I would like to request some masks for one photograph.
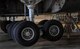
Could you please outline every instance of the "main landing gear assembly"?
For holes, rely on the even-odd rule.
[[[61,38],[63,35],[64,30],[62,25],[59,21],[55,20],[44,20],[38,23],[40,24],[36,25],[34,22],[34,6],[32,5],[27,5],[27,6],[29,10],[29,16],[27,21],[23,21],[15,22],[16,21],[8,23],[5,25],[7,26],[1,27],[6,29],[4,30],[7,30],[8,33],[11,38],[12,39],[16,42],[24,46],[31,46],[35,44],[38,40],[40,37],[41,37],[47,40],[52,41],[58,41],[60,38],[61,40]],[[42,35],[40,35],[40,30],[42,33]],[[26,15],[26,14],[27,13],[23,14]],[[26,4],[25,5],[26,7]],[[4,25],[4,24],[3,23],[3,25]]]
[[[36,25],[34,22],[30,21],[18,21],[20,22],[16,21],[12,22],[7,25],[6,28],[6,29],[8,33],[10,38],[14,40],[16,42],[24,46],[31,46],[35,44],[41,36],[43,38],[50,41],[59,41],[57,40],[61,39],[62,35],[63,37],[63,32],[64,32],[62,24],[60,22],[56,20],[44,20],[38,23],[40,24]],[[40,35],[40,30],[42,33],[42,35]]]

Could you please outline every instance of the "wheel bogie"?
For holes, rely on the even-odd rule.
[[[41,37],[50,41],[59,41],[57,40],[61,39],[62,36],[64,31],[62,24],[58,21],[56,20],[43,20],[40,22],[39,23],[37,26],[34,22],[28,21],[18,21],[20,22],[17,21],[9,23],[6,27],[7,30],[10,38],[14,40],[16,42],[22,45],[23,46],[31,46],[35,44],[38,40],[40,36],[40,31],[42,31],[42,33]],[[39,25],[39,26],[38,27],[38,25]],[[39,27],[40,26],[42,27]]]

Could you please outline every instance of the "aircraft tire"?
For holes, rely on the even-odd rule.
[[[46,21],[47,22],[49,20],[43,20],[39,22],[38,25],[44,25]]]
[[[42,38],[43,34],[43,26],[45,23],[46,22],[49,20],[43,20],[38,23],[38,24],[40,31],[40,35]]]
[[[55,20],[50,20],[46,22],[43,27],[44,31],[43,29],[44,33],[43,31],[43,37],[42,35],[43,38],[48,40],[51,41],[56,41],[60,39],[61,39],[62,35],[63,37],[64,30],[62,25],[59,21]]]
[[[7,29],[8,34],[10,38],[11,40],[12,38],[12,34],[11,34],[13,30],[15,24],[16,27],[16,23],[19,21],[14,21],[16,22],[13,22],[7,25],[6,29]]]
[[[6,27],[7,25],[11,23],[11,21],[3,21],[1,24],[1,29],[6,33],[8,33]]]
[[[12,34],[13,38],[13,40],[22,45],[23,46],[31,46],[35,44],[38,40],[40,36],[40,32],[38,27],[37,26],[37,25],[32,22],[28,21],[25,21],[21,22],[13,28]]]

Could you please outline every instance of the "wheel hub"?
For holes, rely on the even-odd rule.
[[[31,33],[27,32],[26,31],[25,36],[30,36],[30,34]]]
[[[21,35],[24,40],[32,40],[34,36],[34,30],[32,28],[28,27],[29,28],[24,28],[22,31]]]
[[[59,30],[60,31],[58,26],[54,25],[49,28],[49,32],[51,36],[57,36],[59,34]]]

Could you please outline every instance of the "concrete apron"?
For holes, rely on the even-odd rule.
[[[10,39],[7,34],[3,34],[5,33],[1,34],[0,32],[0,42],[2,42],[10,40]]]
[[[11,40],[8,35],[8,34],[3,32],[3,30],[2,32],[0,28],[0,42],[2,42],[6,41]],[[70,35],[69,39],[73,37],[80,36],[80,33],[70,33]],[[65,33],[64,32],[63,39],[64,37],[68,39],[67,35],[68,37],[68,35],[69,34]],[[40,41],[43,41],[43,39],[40,39]]]
[[[0,27],[0,42],[2,42],[10,40],[10,39],[7,33],[4,33],[1,29]]]

